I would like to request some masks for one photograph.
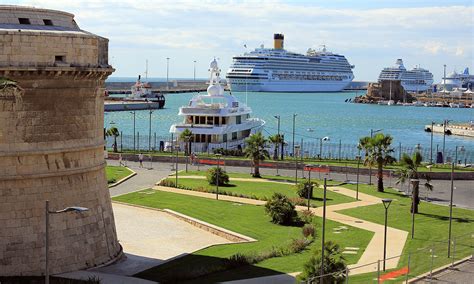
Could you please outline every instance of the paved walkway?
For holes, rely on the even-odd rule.
[[[461,284],[470,284],[474,283],[474,259],[473,259],[456,266],[454,270],[448,270],[438,275],[436,275],[436,279],[430,280],[429,279],[416,282],[417,283],[435,283],[440,284],[444,283]]]
[[[357,264],[351,265],[350,268],[356,267],[370,263],[374,263],[383,258],[383,253],[384,231],[384,226],[338,213],[336,211],[377,204],[382,205],[381,199],[364,193],[359,193],[359,201],[328,206],[326,208],[326,217],[331,220],[355,227],[374,232],[374,236],[363,253]],[[401,255],[408,235],[408,232],[389,227],[387,228],[387,258],[395,256]],[[163,191],[214,199],[216,194],[193,191],[188,191],[172,188],[159,186],[155,186],[154,189]],[[257,205],[264,205],[265,201],[251,199],[220,195],[218,199],[229,201]],[[355,191],[341,187],[328,187],[328,190],[351,197],[355,199]],[[377,264],[373,264],[357,268],[352,270],[352,274],[358,274],[377,271]],[[386,262],[386,269],[396,268],[400,258],[393,258]],[[316,215],[322,217],[323,213],[323,208],[319,207],[311,209]],[[233,178],[233,180],[246,181],[255,181],[254,179],[240,178]],[[302,211],[308,209],[303,206],[296,206],[297,210]],[[263,179],[257,182],[276,182]],[[196,179],[203,179],[206,177],[195,176]],[[180,177],[185,179],[185,176]]]

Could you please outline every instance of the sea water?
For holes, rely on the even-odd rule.
[[[267,93],[261,92],[233,93],[242,103],[246,102],[253,109],[252,117],[257,117],[266,121],[263,133],[266,136],[277,133],[277,119],[273,116],[280,115],[281,119],[280,132],[285,135],[285,140],[292,144],[293,122],[293,114],[297,114],[295,122],[295,143],[300,143],[302,138],[306,144],[312,141],[317,145],[322,137],[329,137],[331,143],[339,143],[356,145],[361,137],[370,135],[371,129],[378,130],[386,134],[390,134],[394,138],[393,145],[412,148],[419,144],[426,150],[430,145],[431,133],[425,132],[424,127],[432,122],[441,123],[446,119],[455,122],[465,122],[474,121],[474,109],[445,108],[402,106],[391,106],[371,104],[357,104],[344,101],[361,94],[363,92],[347,91],[336,93]],[[154,110],[151,116],[151,133],[156,135],[161,140],[165,140],[170,136],[169,129],[173,123],[182,122],[184,118],[177,115],[179,107],[186,105],[195,93],[166,94],[166,104],[164,109]],[[104,127],[108,128],[112,125],[118,128],[125,135],[133,135],[133,116],[129,111],[105,113]],[[474,138],[450,135],[446,137],[446,149],[453,151],[456,146],[464,146],[464,151],[459,153],[459,160],[468,154],[474,163]],[[136,130],[142,137],[149,134],[149,111],[136,111]],[[436,145],[441,152],[443,141],[443,135],[439,133],[433,133],[433,151],[436,151]]]

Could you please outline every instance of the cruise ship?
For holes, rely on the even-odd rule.
[[[454,71],[441,80],[440,84],[438,84],[438,89],[445,89],[446,91],[450,91],[456,89],[470,89],[472,90],[474,86],[474,75],[470,75],[469,72],[469,68],[466,67],[463,72],[464,73],[458,73]]]
[[[426,91],[431,88],[431,86],[433,83],[433,77],[432,73],[427,70],[420,67],[416,67],[410,70],[406,70],[403,63],[403,59],[397,59],[395,65],[396,66],[384,68],[381,72],[378,79],[379,82],[383,80],[400,80],[402,85],[406,91],[411,92],[422,92]]]
[[[251,108],[240,102],[233,95],[224,93],[224,89],[220,82],[220,70],[215,59],[211,62],[209,71],[211,72],[209,87],[207,89],[207,94],[203,95],[198,94],[191,99],[188,105],[179,108],[179,115],[183,117],[183,122],[174,124],[170,127],[170,131],[179,141],[179,136],[185,129],[189,129],[192,133],[192,150],[200,152],[212,150],[218,148],[233,149],[242,149],[245,139],[252,134],[262,130],[265,123],[263,120],[250,117],[252,112]],[[180,147],[185,143],[180,140]]]
[[[319,52],[309,48],[306,55],[291,52],[284,49],[284,34],[274,34],[274,48],[265,48],[263,45],[253,51],[244,53],[243,55],[233,57],[233,61],[227,72],[226,78],[231,91],[242,92],[250,91],[255,92],[337,92],[342,90],[353,80],[354,76],[352,71],[353,67],[344,56],[327,51],[325,47]]]

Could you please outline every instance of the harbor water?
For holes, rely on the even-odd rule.
[[[454,123],[474,121],[474,109],[463,109],[396,106],[388,106],[372,104],[359,104],[349,103],[344,101],[362,93],[348,91],[336,93],[232,93],[242,102],[246,102],[253,110],[252,116],[260,118],[266,121],[263,133],[267,136],[277,133],[277,119],[273,116],[280,115],[281,119],[280,133],[285,134],[285,139],[291,146],[292,140],[293,114],[297,114],[296,119],[295,143],[300,144],[302,138],[307,150],[311,150],[310,155],[314,156],[320,149],[319,145],[321,137],[329,137],[329,141],[323,142],[323,146],[342,144],[344,148],[356,145],[360,137],[370,135],[371,129],[376,130],[382,129],[381,132],[392,135],[394,139],[393,145],[396,149],[400,144],[407,149],[414,149],[419,143],[424,151],[429,151],[431,134],[424,131],[424,126],[432,122],[441,123],[446,119]],[[156,110],[151,114],[151,133],[160,141],[170,139],[169,128],[173,123],[181,122],[183,118],[177,115],[179,106],[187,105],[193,94],[189,93],[166,94],[166,104],[164,109]],[[133,135],[133,115],[128,111],[122,112],[106,113],[104,127],[108,128],[113,125],[121,131],[124,137]],[[459,159],[474,162],[474,139],[465,137],[451,135],[446,137],[446,152],[453,152],[456,146],[464,148],[459,153]],[[148,110],[136,111],[136,132],[140,133],[144,145],[149,145],[146,137],[150,131],[150,115]],[[442,150],[443,134],[433,133],[433,151]],[[353,149],[349,156],[355,155]],[[333,157],[337,157],[338,153],[333,153]]]

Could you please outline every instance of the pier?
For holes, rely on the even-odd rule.
[[[445,129],[444,124],[435,124],[433,125],[433,129],[431,129],[431,125],[426,125],[425,127],[425,131],[429,132],[433,131],[435,133],[442,133],[444,132],[448,135],[455,135],[469,137],[474,138],[474,124],[472,123],[466,123],[464,124],[447,124]]]

